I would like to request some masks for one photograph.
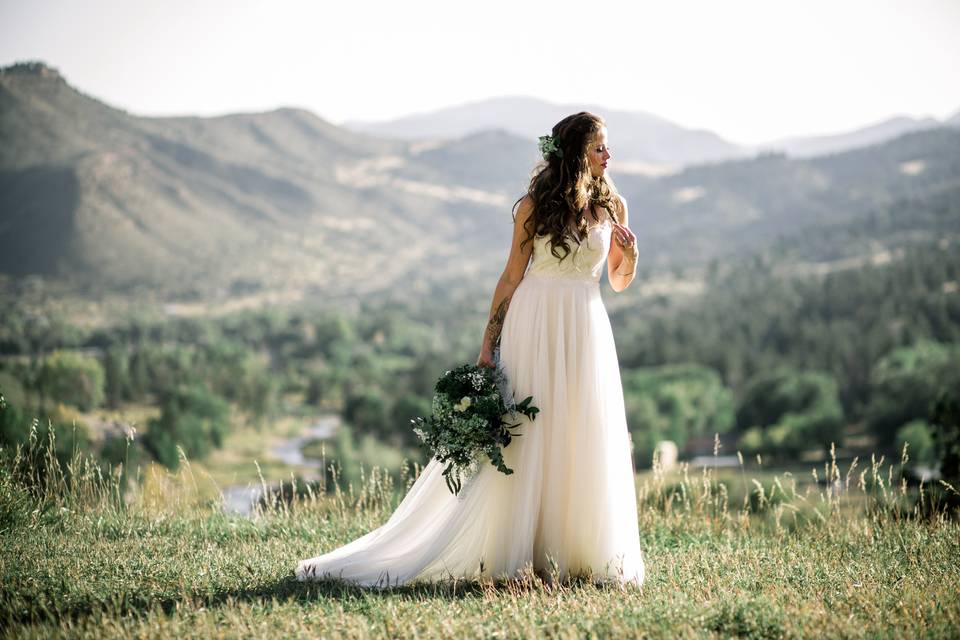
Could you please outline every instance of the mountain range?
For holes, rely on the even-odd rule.
[[[445,139],[458,138],[488,130],[502,130],[515,136],[535,141],[537,137],[550,132],[544,123],[554,123],[571,113],[584,110],[602,114],[611,132],[615,132],[615,148],[620,169],[655,175],[673,170],[676,166],[698,162],[704,162],[750,155],[749,150],[726,140],[709,131],[686,129],[653,114],[606,109],[598,105],[579,105],[557,104],[526,96],[508,96],[479,101],[388,121],[367,123],[348,121],[342,126],[352,130],[382,137],[405,139]]]
[[[0,271],[16,276],[35,274],[80,280],[110,287],[151,286],[180,290],[212,282],[306,287],[318,283],[331,292],[342,280],[358,291],[388,285],[401,275],[408,260],[422,261],[423,228],[439,236],[468,233],[482,239],[490,225],[480,220],[491,208],[466,198],[458,216],[447,215],[443,194],[422,197],[413,179],[397,188],[380,183],[381,168],[412,154],[409,144],[377,139],[341,129],[305,111],[292,109],[210,118],[142,118],[111,107],[74,89],[53,69],[43,64],[20,64],[0,71],[0,184]]]
[[[32,274],[92,292],[148,290],[168,299],[272,293],[275,299],[294,300],[309,296],[348,302],[382,291],[409,298],[468,283],[490,289],[506,261],[511,235],[511,206],[522,195],[537,160],[535,143],[503,127],[479,130],[457,137],[404,139],[337,126],[301,108],[214,117],[146,118],[117,109],[74,89],[54,68],[42,63],[22,63],[0,69],[0,254],[0,272],[15,282]],[[960,130],[949,126],[917,129],[869,146],[810,158],[771,152],[687,165],[662,175],[611,168],[611,176],[630,204],[630,224],[639,237],[642,274],[704,269],[709,263],[772,246],[777,239],[827,225],[854,222],[878,210],[888,211],[909,200],[912,210],[953,197],[960,182]],[[712,134],[689,132],[692,148],[740,153]],[[672,125],[651,116],[622,114],[623,122],[668,131]],[[649,162],[679,159],[664,152]]]
[[[549,132],[543,124],[557,122],[568,114],[583,110],[601,114],[607,123],[618,171],[655,175],[670,173],[689,165],[748,157],[764,152],[779,151],[795,157],[806,157],[839,152],[883,142],[905,133],[944,126],[960,126],[960,112],[942,122],[934,118],[895,117],[850,131],[827,135],[784,138],[757,145],[743,145],[732,142],[709,130],[685,128],[664,118],[646,112],[617,110],[590,104],[558,104],[527,96],[506,96],[477,101],[384,121],[345,121],[342,126],[352,130],[386,138],[410,140],[428,140],[458,138],[481,131],[500,129],[531,141]]]

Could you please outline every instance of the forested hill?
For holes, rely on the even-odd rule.
[[[740,253],[743,249],[762,249],[777,237],[857,219],[874,210],[892,206],[902,199],[922,200],[949,188],[960,186],[960,131],[948,127],[907,134],[891,141],[863,149],[810,159],[794,159],[781,154],[766,154],[753,159],[694,167],[676,175],[654,180],[628,177],[617,181],[630,203],[631,223],[642,237],[641,250],[656,267],[703,264],[713,259]]]
[[[0,70],[0,246],[0,272],[17,279],[32,273],[97,289],[132,289],[143,285],[170,297],[269,292],[294,300],[315,296],[355,299],[401,288],[408,298],[467,280],[489,290],[502,268],[510,245],[511,208],[536,160],[535,145],[506,131],[483,131],[464,138],[426,143],[379,139],[341,128],[297,108],[209,118],[144,118],[115,109],[74,89],[53,68],[34,62]],[[960,184],[960,130],[941,128],[911,133],[876,146],[804,160],[777,154],[690,167],[677,174],[656,178],[617,173],[615,158],[611,174],[630,204],[631,226],[639,235],[642,273],[697,270],[748,251],[769,249],[781,238],[844,222],[867,221],[869,212],[889,209],[906,200],[919,204]]]
[[[175,291],[196,290],[209,293],[219,287],[319,290],[331,294],[341,289],[355,292],[391,286],[412,266],[423,270],[426,245],[455,236],[489,244],[497,194],[430,192],[432,186],[412,179],[398,186],[385,178],[382,169],[412,162],[416,152],[408,144],[379,140],[338,128],[308,112],[296,109],[208,118],[142,118],[111,107],[74,89],[50,66],[20,64],[0,72],[0,189],[0,270],[15,277],[34,273],[112,288],[143,284]],[[499,213],[507,229],[510,215]]]

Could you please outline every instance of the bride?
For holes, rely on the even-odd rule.
[[[627,226],[627,206],[605,171],[610,156],[604,119],[585,111],[563,118],[539,144],[545,161],[537,168],[526,193],[516,204],[512,244],[506,266],[496,287],[477,365],[495,366],[498,356],[517,399],[531,395],[540,412],[531,420],[518,413],[520,436],[504,449],[504,463],[515,471],[507,476],[488,463],[465,482],[458,496],[449,492],[442,473],[444,465],[432,458],[385,524],[341,547],[298,563],[295,574],[299,580],[337,578],[363,586],[390,586],[452,578],[510,578],[528,566],[541,575],[559,574],[560,580],[582,575],[597,582],[641,586],[645,576],[639,537],[633,463],[618,362],[612,331],[599,286],[604,264],[611,287],[620,293],[632,282],[637,257],[636,238]]]

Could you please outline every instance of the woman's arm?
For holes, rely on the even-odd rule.
[[[618,225],[614,223],[613,235],[607,261],[608,267],[608,275],[611,286],[616,292],[621,292],[626,289],[633,280],[636,266],[637,256],[636,237],[628,227],[628,213],[626,200],[619,196],[622,206],[622,224]],[[630,239],[634,239],[632,247],[625,248],[622,244]]]
[[[489,320],[484,331],[480,355],[476,365],[492,366],[493,349],[499,344],[501,333],[510,301],[526,270],[533,248],[533,241],[527,242],[521,249],[520,244],[528,236],[524,224],[533,212],[533,201],[528,194],[520,202],[514,223],[513,237],[510,253],[504,270],[498,281],[492,300]]]

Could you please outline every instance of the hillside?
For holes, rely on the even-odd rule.
[[[707,468],[645,474],[637,478],[637,514],[646,571],[643,589],[597,584],[587,576],[562,580],[557,564],[537,574],[530,565],[509,578],[485,569],[436,581],[367,589],[336,580],[299,583],[292,572],[298,560],[340,547],[387,522],[417,474],[408,472],[397,483],[379,467],[352,490],[332,487],[261,509],[253,520],[222,514],[202,474],[146,472],[150,485],[126,490],[109,474],[98,483],[89,461],[78,456],[73,465],[85,473],[67,482],[59,465],[40,489],[29,484],[25,470],[0,459],[0,510],[5,514],[0,621],[15,637],[309,637],[368,638],[611,637],[622,638],[741,637],[745,638],[954,637],[960,609],[955,587],[960,576],[960,530],[954,509],[937,504],[923,511],[915,487],[887,489],[884,480],[901,472],[895,463],[879,461],[863,470],[833,461],[796,473],[773,473],[752,463],[728,473]],[[817,469],[828,476],[817,483]]]
[[[52,67],[35,63],[14,65],[0,71],[0,134],[7,143],[0,150],[0,272],[15,281],[33,273],[87,292],[148,290],[163,299],[205,299],[270,292],[274,303],[318,297],[344,302],[387,293],[407,298],[441,295],[466,279],[484,290],[491,289],[509,251],[512,203],[520,196],[537,161],[535,145],[502,128],[450,140],[414,141],[382,139],[340,128],[300,109],[207,118],[144,118],[116,109],[72,88]],[[610,174],[630,204],[631,225],[640,238],[641,268],[646,275],[693,269],[771,246],[778,238],[852,220],[907,199],[918,206],[960,185],[960,129],[938,128],[909,133],[883,143],[843,153],[799,159],[776,153],[694,166],[660,178],[619,171],[615,156]]]
[[[951,125],[950,119],[942,123],[934,118],[914,118],[906,116],[898,116],[867,126],[850,131],[825,135],[789,137],[760,145],[758,149],[764,151],[782,151],[793,157],[808,157],[830,153],[836,153],[870,145],[882,143],[906,133],[944,126]]]
[[[901,115],[851,130],[822,135],[793,136],[753,145],[741,145],[725,139],[710,130],[687,128],[651,113],[613,109],[591,104],[559,104],[527,96],[505,96],[471,102],[383,121],[346,121],[343,126],[352,130],[389,138],[415,140],[453,139],[491,130],[503,129],[530,142],[549,131],[550,125],[571,113],[585,109],[603,115],[608,125],[619,171],[653,176],[676,172],[690,165],[749,157],[760,153],[780,152],[799,158],[842,152],[886,142],[907,133],[946,126],[960,126],[960,113],[941,121],[931,117],[920,118]]]
[[[407,146],[344,131],[304,111],[290,109],[212,118],[140,118],[113,108],[75,90],[54,70],[41,65],[18,65],[0,73],[0,136],[9,143],[0,148],[0,211],[0,270],[16,277],[32,273],[105,287],[159,286],[205,290],[243,282],[268,287],[314,287],[333,293],[345,277],[351,280],[343,289],[387,287],[415,261],[419,270],[426,245],[457,233],[485,237],[493,207],[474,200],[425,196],[412,181],[402,189],[364,179],[363,167],[393,157],[402,164],[412,153]],[[450,215],[455,204],[460,216]]]
[[[854,219],[881,207],[890,206],[902,198],[925,199],[951,187],[960,186],[960,130],[940,128],[907,134],[886,143],[852,151],[808,159],[794,159],[782,154],[766,154],[752,159],[692,167],[678,174],[656,180],[629,178],[617,179],[621,192],[627,197],[631,212],[631,224],[640,230],[640,252],[648,257],[647,266],[656,270],[678,265],[695,266],[750,250],[763,249],[778,237]]]

